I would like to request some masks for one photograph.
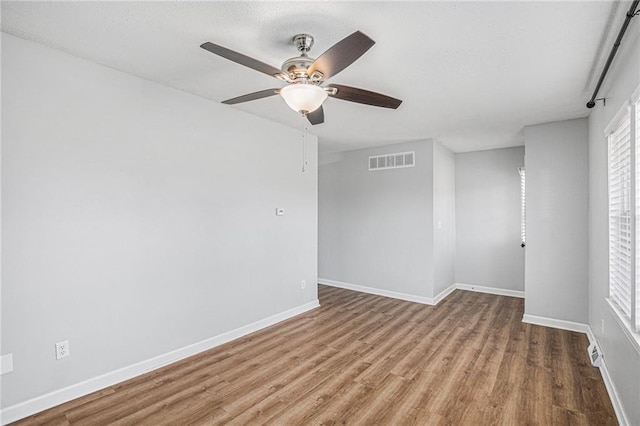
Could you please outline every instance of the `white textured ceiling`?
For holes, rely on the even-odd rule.
[[[316,57],[339,40],[359,29],[378,43],[350,67],[328,81],[384,93],[405,100],[397,111],[330,99],[325,102],[325,123],[309,129],[320,138],[320,151],[337,151],[434,137],[456,152],[522,145],[524,125],[588,116],[585,106],[629,3],[607,2],[170,2],[2,2],[2,30],[70,53],[83,58],[216,101],[280,85],[284,83],[198,48],[205,40],[222,45],[279,68],[284,59],[298,55],[289,38],[298,33],[311,33],[316,41],[310,55]],[[230,107],[301,129],[303,121],[277,96]]]

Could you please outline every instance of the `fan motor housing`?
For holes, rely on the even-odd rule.
[[[293,79],[302,78],[308,78],[307,70],[312,64],[316,60],[304,54],[302,56],[294,57],[286,60],[282,65],[281,70],[291,78]]]
[[[322,81],[323,77],[322,73],[315,71],[312,76],[308,74],[309,67],[314,63],[315,59],[308,56],[308,53],[313,45],[315,39],[311,35],[303,33],[295,35],[292,39],[292,42],[301,54],[300,56],[291,58],[287,60],[282,64],[281,69],[284,74],[288,76],[290,80],[294,81],[299,80],[310,80],[314,82]]]

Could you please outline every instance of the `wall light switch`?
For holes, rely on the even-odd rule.
[[[276,216],[284,216],[284,209],[282,208],[276,208]]]

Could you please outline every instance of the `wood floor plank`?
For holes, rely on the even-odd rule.
[[[437,306],[429,306],[319,285],[320,308],[189,358],[19,421],[16,425],[128,426],[133,425],[295,425],[318,424],[379,425],[565,425],[572,424],[615,425],[616,419],[599,371],[590,365],[586,349],[588,342],[583,334],[553,329],[522,323],[524,305],[521,299],[456,290]]]

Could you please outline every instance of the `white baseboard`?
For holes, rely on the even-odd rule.
[[[155,357],[87,380],[52,392],[3,409],[0,413],[2,425],[7,424],[88,394],[135,377],[169,364],[210,349],[246,335],[252,333],[316,308],[320,306],[318,300],[310,302],[230,331]]]
[[[485,293],[514,297],[524,298],[524,292],[512,290],[466,284],[456,283],[444,290],[433,298],[426,297],[409,294],[349,283],[326,279],[318,278],[318,283],[335,287],[377,295],[408,301],[431,305],[437,305],[447,296],[457,289]]]
[[[602,377],[610,399],[612,403],[618,422],[620,426],[631,426],[625,411],[623,407],[619,396],[612,380],[607,369],[605,360],[601,358],[601,364],[599,368]]]
[[[588,324],[580,323],[537,316],[533,315],[525,314],[522,320],[525,323],[544,326],[554,328],[571,331],[579,332],[583,333],[588,334],[589,327]]]
[[[434,297],[433,301],[434,303],[432,304],[436,305],[440,303],[441,301],[458,288],[456,284],[452,284],[452,285]]]
[[[337,281],[319,278],[317,283],[331,286],[371,294],[382,296],[429,305],[434,305],[435,303],[433,298],[426,297],[409,294],[360,285],[353,284]]]
[[[599,350],[602,357],[599,369],[609,396],[613,406],[618,422],[620,426],[629,426],[631,425],[624,409],[617,391],[606,366],[606,362],[600,345],[590,327],[588,325],[587,336],[590,343],[595,343]]]
[[[514,290],[483,286],[474,285],[472,284],[456,283],[455,285],[457,289],[465,290],[498,295],[521,298],[524,298],[524,291],[520,291]]]
[[[599,350],[600,348],[600,347],[599,343],[596,338],[590,326],[591,325],[587,325],[587,331],[586,333],[590,344],[595,342],[598,347]]]

